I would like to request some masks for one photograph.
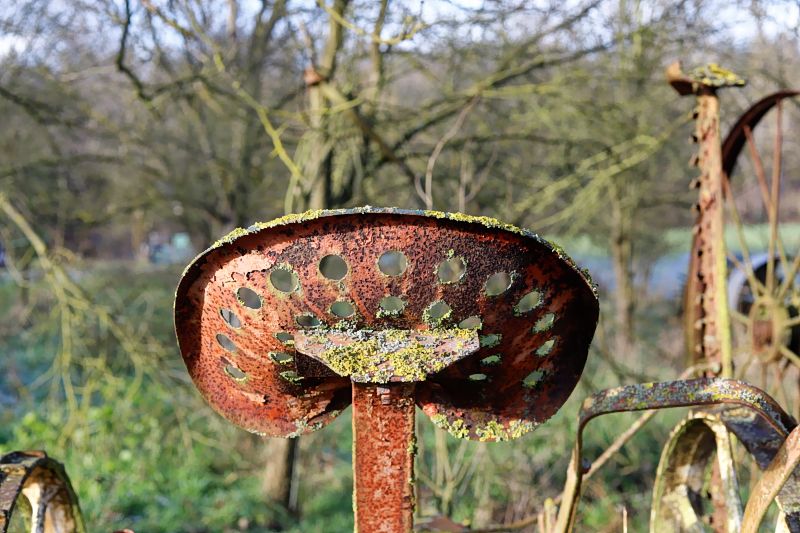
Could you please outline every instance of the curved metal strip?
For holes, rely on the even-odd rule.
[[[85,533],[85,529],[76,494],[62,465],[40,451],[16,451],[0,457],[0,533],[5,533],[10,525],[12,516],[18,513],[29,511],[31,516],[24,517],[31,532]]]
[[[742,510],[737,479],[733,461],[729,432],[718,416],[700,412],[692,415],[674,428],[662,452],[657,471],[653,493],[650,524],[650,531],[656,533],[703,531],[703,496],[709,464],[712,460],[716,460],[716,469],[722,494],[715,494],[711,497],[722,499],[719,507],[722,513],[713,515],[715,529],[732,533],[737,533],[741,530]],[[719,522],[724,522],[724,529],[720,528]]]
[[[762,98],[743,113],[729,131],[722,145],[722,166],[726,177],[731,176],[737,160],[746,141],[745,128],[754,129],[766,113],[784,99],[800,95],[800,90],[782,90]]]
[[[784,526],[790,531],[800,531],[798,520],[800,509],[800,484],[798,480],[799,476],[795,469],[800,462],[800,427],[796,427],[789,435],[751,492],[743,517],[743,533],[756,533],[772,501],[776,498],[784,515],[778,520],[786,520]]]
[[[583,431],[589,421],[601,415],[622,412],[705,405],[724,405],[742,409],[726,410],[728,417],[723,416],[723,421],[734,421],[731,430],[738,435],[743,423],[736,420],[747,418],[752,423],[757,423],[759,427],[785,437],[796,424],[771,397],[759,389],[741,381],[715,378],[649,383],[633,385],[604,390],[591,396],[585,400],[579,413],[577,435],[558,518],[556,531],[570,531],[574,523],[582,477],[589,466],[583,463],[582,450]],[[741,411],[746,417],[737,416],[737,411]]]

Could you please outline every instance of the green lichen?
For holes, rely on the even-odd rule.
[[[214,249],[233,242],[235,240],[250,233],[249,229],[241,228],[236,228],[218,240],[213,243],[209,249]]]
[[[319,331],[307,339],[318,346],[312,356],[340,375],[362,383],[385,383],[391,381],[409,382],[422,381],[428,376],[444,369],[460,358],[467,356],[476,349],[475,332],[471,330],[437,328],[423,331],[411,331],[394,329],[373,331],[369,330],[343,331],[334,329]],[[443,346],[447,346],[447,350],[442,351]]]
[[[296,438],[304,434],[316,431],[320,429],[325,425],[322,421],[311,423],[305,420],[297,420],[294,422],[296,430],[285,436],[288,438]]]
[[[450,421],[446,415],[436,414],[431,417],[432,422],[438,427],[447,431],[455,437],[462,439],[470,438],[470,429],[480,441],[507,441],[519,438],[533,430],[537,427],[538,423],[531,421],[519,419],[510,420],[506,424],[486,413],[482,420],[471,425],[467,424],[464,419],[458,418]]]
[[[510,421],[507,427],[503,424],[496,420],[490,420],[484,425],[476,428],[475,431],[481,441],[507,441],[516,439],[533,430],[538,425],[532,422],[517,419]]]
[[[412,435],[409,441],[407,449],[407,453],[411,456],[414,457],[417,455],[418,451],[417,439],[416,435]]]
[[[435,353],[433,349],[418,345],[406,347],[390,353],[380,353],[378,339],[373,339],[345,346],[339,346],[328,349],[321,356],[332,370],[341,376],[367,377],[371,380],[386,381],[393,377],[399,377],[406,381],[423,381],[428,374],[426,366],[433,372],[441,370],[445,365],[426,365],[434,360]]]
[[[507,432],[507,437],[509,440],[518,438],[522,436],[535,429],[538,424],[534,422],[527,421],[523,420],[512,420],[509,424]]]
[[[349,319],[344,319],[337,322],[332,326],[332,330],[348,332],[356,332],[359,328],[359,323],[355,320],[351,318],[347,318]]]
[[[727,69],[723,68],[718,63],[709,63],[708,65],[697,67],[690,71],[687,77],[697,83],[708,86],[717,88],[724,87],[740,87],[746,85],[746,81],[735,73]]]
[[[331,342],[324,333],[314,336],[313,342],[323,345],[325,349],[315,356],[340,376],[350,377],[357,382],[383,383],[391,380],[407,382],[422,381],[429,375],[440,371],[451,364],[456,356],[461,356],[467,341],[474,335],[470,330],[444,329],[436,329],[423,332],[412,332],[404,330],[393,330],[373,331],[361,330],[348,333],[349,343]],[[455,341],[452,357],[437,355],[435,348],[442,342]],[[333,338],[342,336],[338,332]]]
[[[506,431],[503,425],[495,420],[490,420],[485,426],[476,428],[476,433],[481,441],[499,441],[506,440]]]
[[[465,439],[469,438],[469,428],[463,419],[457,419],[452,422],[449,421],[445,415],[437,414],[430,418],[436,426],[446,431],[455,437],[461,439]]]

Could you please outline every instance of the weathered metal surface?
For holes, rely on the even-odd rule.
[[[0,457],[0,532],[5,533],[11,524],[12,516],[23,515],[23,521],[30,531],[38,533],[83,533],[85,529],[77,499],[63,466],[40,451],[16,451]]]
[[[459,437],[492,440],[516,439],[550,417],[566,400],[580,377],[598,316],[597,295],[588,277],[559,249],[533,234],[488,218],[438,213],[366,208],[353,210],[311,212],[236,231],[202,254],[187,269],[177,291],[175,307],[176,329],[184,361],[198,389],[219,413],[248,430],[272,436],[292,437],[322,427],[352,400],[353,408],[356,531],[405,532],[413,528],[414,402],[437,424]]]
[[[721,406],[720,417],[728,429],[740,439],[759,464],[769,463],[790,430],[797,424],[774,400],[761,390],[746,383],[731,379],[705,378],[693,380],[638,384],[606,390],[591,396],[585,400],[579,414],[576,441],[568,471],[556,531],[571,531],[574,522],[583,474],[589,467],[583,463],[582,450],[583,432],[587,423],[598,416],[611,413],[678,407],[701,406]]]
[[[789,524],[790,521],[796,521],[798,517],[798,504],[800,504],[800,495],[796,469],[800,461],[800,427],[796,427],[785,440],[751,492],[744,512],[742,533],[756,533],[772,501],[777,498],[783,512],[779,520],[786,520],[789,530],[797,530],[797,524]]]
[[[679,531],[701,531],[709,527],[731,533],[741,532],[742,513],[739,489],[732,453],[730,435],[726,427],[718,417],[707,413],[701,412],[692,415],[674,428],[663,450],[657,471],[651,506],[650,531],[656,533],[673,533]],[[717,502],[713,507],[716,512],[711,516],[705,516],[704,503],[710,487],[719,491],[708,495]],[[711,487],[706,485],[710,464],[720,479]]]
[[[299,332],[294,335],[296,351],[313,358],[332,370],[339,376],[348,377],[355,382],[367,383],[418,382],[423,381],[430,375],[439,372],[453,363],[477,352],[480,348],[478,333],[474,330],[452,328],[430,331],[404,330]]]
[[[248,430],[272,436],[293,436],[320,428],[350,403],[350,379],[336,376],[314,360],[296,353],[291,339],[283,343],[275,335],[293,335],[300,331],[421,330],[456,327],[472,316],[472,324],[462,327],[477,330],[481,349],[427,379],[417,387],[416,402],[438,425],[463,438],[502,440],[520,436],[548,418],[564,403],[580,377],[598,316],[597,297],[589,280],[562,251],[534,234],[487,218],[390,209],[365,208],[352,210],[311,212],[236,231],[199,256],[187,269],[176,294],[175,318],[180,347],[190,374],[201,393],[219,413]],[[321,273],[320,260],[335,254],[347,266],[343,274],[330,279]],[[403,253],[405,268],[396,274],[382,262],[382,254],[392,251]],[[348,318],[333,315],[332,304],[345,301],[354,311]],[[282,291],[274,286],[275,276],[289,281]],[[399,298],[402,303],[381,307],[387,297]],[[493,284],[487,295],[486,282],[499,279],[508,283]]]
[[[723,233],[722,173],[719,122],[719,101],[714,91],[701,92],[697,97],[698,111],[696,135],[699,141],[698,164],[700,169],[699,214],[698,228],[699,260],[697,277],[702,293],[702,319],[695,325],[701,332],[703,357],[708,361],[721,363],[721,376],[729,377],[733,375],[726,285],[727,277],[727,263]]]
[[[415,405],[413,396],[415,385],[407,383],[395,383],[379,386],[369,384],[353,383],[354,479],[354,497],[355,531],[382,533],[411,532],[413,525],[414,499],[414,481],[413,466],[416,449],[414,430]]]
[[[742,114],[729,131],[721,145],[722,165],[722,193],[729,203],[735,201],[731,196],[730,177],[733,173],[738,159],[745,144],[752,141],[752,132],[766,114],[785,99],[800,95],[800,91],[792,90],[785,90],[771,94],[754,104]],[[703,286],[698,278],[701,258],[705,252],[701,247],[701,235],[704,235],[701,217],[703,213],[699,213],[695,226],[695,232],[693,236],[688,270],[687,283],[684,294],[684,317],[687,345],[693,363],[703,359],[702,347],[703,343]],[[755,338],[753,344],[754,351],[760,354],[762,347],[772,344],[768,340],[781,337],[772,333],[772,324],[770,323],[769,339]],[[754,320],[753,333],[757,338],[764,324]],[[721,243],[722,237],[720,233],[716,237]],[[769,194],[762,190],[762,195]],[[762,183],[762,189],[766,186]]]

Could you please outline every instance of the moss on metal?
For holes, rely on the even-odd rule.
[[[454,352],[459,353],[472,335],[472,330],[444,329],[435,329],[430,331],[425,331],[425,344],[417,340],[413,332],[401,330],[387,330],[378,332],[362,331],[353,332],[356,338],[355,342],[345,345],[337,345],[329,342],[325,335],[321,334],[313,340],[329,346],[318,357],[332,370],[343,377],[350,377],[356,381],[377,382],[399,381],[408,382],[423,381],[428,375],[441,371],[453,361],[437,355],[434,348],[437,339],[446,340],[456,339],[457,343]]]
[[[430,418],[436,426],[445,430],[456,438],[468,440],[473,433],[480,441],[507,441],[519,438],[531,431],[538,425],[534,422],[518,419],[512,420],[505,424],[494,418],[490,418],[485,422],[471,425],[466,423],[464,419],[458,418],[451,420],[443,414],[436,414]]]

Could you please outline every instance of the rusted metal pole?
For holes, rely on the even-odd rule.
[[[727,268],[724,235],[723,200],[722,189],[723,179],[721,145],[719,122],[719,101],[714,87],[700,86],[697,95],[696,139],[699,144],[698,163],[701,173],[699,180],[699,203],[700,217],[698,222],[699,248],[700,257],[698,277],[702,288],[702,323],[697,325],[702,329],[702,350],[707,361],[721,363],[721,377],[733,377],[731,344],[727,297]]]
[[[382,385],[353,383],[352,392],[354,495],[355,531],[365,533],[406,533],[412,531],[415,501],[414,492],[414,462],[416,443],[414,432],[415,401],[413,396],[415,387],[414,383],[397,383]]]
[[[727,296],[727,261],[724,238],[723,185],[725,180],[719,124],[719,103],[717,92],[720,88],[741,86],[746,83],[733,73],[713,64],[695,70],[689,75],[683,74],[679,63],[675,63],[667,69],[667,80],[681,96],[694,95],[698,104],[695,110],[696,125],[694,139],[699,145],[694,163],[700,170],[700,175],[694,182],[699,190],[698,214],[695,227],[695,244],[691,253],[697,254],[697,261],[692,261],[689,274],[687,306],[690,315],[697,318],[689,325],[696,333],[687,337],[700,341],[691,347],[694,361],[720,364],[720,377],[733,377],[733,370]]]

